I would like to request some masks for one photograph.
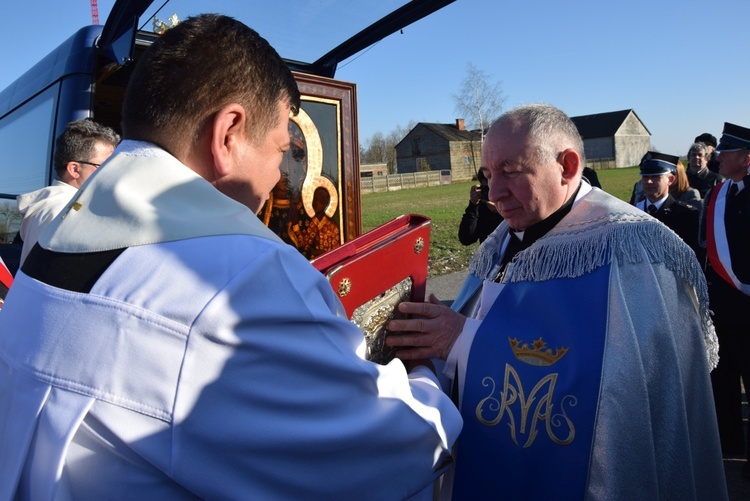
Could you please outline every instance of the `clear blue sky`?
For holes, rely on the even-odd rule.
[[[341,64],[336,78],[357,83],[360,142],[365,143],[376,132],[389,133],[395,126],[414,121],[452,123],[457,118],[452,95],[458,91],[469,61],[501,83],[508,107],[531,102],[549,102],[573,116],[633,108],[652,134],[652,146],[666,153],[684,155],[696,134],[707,131],[719,137],[725,120],[750,127],[750,44],[748,33],[750,0],[586,0],[556,1],[457,0],[452,4]],[[0,8],[0,90],[76,31],[91,20],[89,0],[7,1]],[[99,16],[103,25],[115,0],[99,0]]]

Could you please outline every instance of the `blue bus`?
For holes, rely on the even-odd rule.
[[[323,158],[310,159],[301,167],[299,151],[285,164],[296,184],[277,196],[306,210],[312,210],[310,186],[326,186],[338,205],[329,212],[339,225],[342,243],[361,234],[359,183],[359,152],[356,121],[356,86],[334,79],[338,64],[389,35],[453,2],[449,0],[381,0],[374,2],[335,0],[324,2],[302,2],[253,0],[233,1],[174,0],[153,8],[150,0],[117,0],[104,26],[84,26],[0,93],[0,255],[13,273],[17,269],[20,245],[14,243],[21,220],[14,197],[49,185],[54,179],[53,159],[55,140],[69,121],[89,118],[120,131],[120,110],[126,86],[135,63],[161,31],[185,17],[207,11],[224,13],[244,22],[258,31],[276,48],[295,73],[303,96],[303,116],[294,126],[302,150],[306,143],[320,143],[324,153]],[[266,224],[275,225],[270,210],[264,210]]]

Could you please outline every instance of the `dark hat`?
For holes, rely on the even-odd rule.
[[[744,149],[750,149],[750,129],[746,128],[726,122],[725,121],[723,132],[719,144],[716,148],[716,151],[736,151]]]
[[[700,142],[713,147],[716,148],[717,144],[717,140],[716,137],[707,132],[701,134],[695,138],[694,142]]]
[[[679,161],[679,157],[662,153],[649,151],[644,157],[641,162],[639,175],[644,176],[652,176],[672,173],[675,174],[677,169],[677,164]]]

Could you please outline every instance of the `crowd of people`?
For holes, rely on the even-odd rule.
[[[714,398],[723,455],[729,458],[744,458],[743,477],[750,480],[750,436],[744,428],[742,409],[742,386],[750,389],[750,321],[746,314],[750,302],[750,267],[745,263],[750,247],[750,197],[744,188],[750,173],[750,129],[726,122],[720,142],[709,133],[700,134],[688,150],[687,184],[695,193],[688,199],[677,197],[681,190],[672,190],[680,174],[681,163],[678,157],[649,151],[641,163],[642,187],[646,197],[635,205],[648,212],[675,232],[693,249],[705,272],[710,300],[710,307],[719,345],[719,364],[711,374]]]
[[[73,122],[57,142],[57,184],[22,197],[24,256],[0,314],[0,461],[0,499],[247,499],[434,499],[725,499],[727,495],[722,456],[748,454],[739,413],[740,379],[750,384],[750,344],[745,310],[750,306],[749,215],[750,130],[727,122],[720,141],[701,135],[690,148],[687,172],[678,157],[650,151],[640,165],[642,195],[628,205],[600,189],[594,172],[587,172],[583,142],[573,122],[561,110],[546,104],[522,105],[503,114],[487,131],[482,166],[461,223],[461,243],[480,242],[462,289],[450,308],[433,296],[426,302],[402,302],[397,308],[408,317],[390,321],[387,344],[398,348],[398,359],[382,366],[365,360],[363,334],[347,317],[331,286],[295,248],[282,241],[256,217],[279,179],[282,156],[290,147],[289,118],[299,110],[300,94],[289,67],[259,34],[236,20],[214,14],[189,18],[157,39],[135,66],[123,104],[122,137],[90,121]],[[321,190],[313,204],[321,235],[327,202]],[[719,174],[710,168],[715,145]]]

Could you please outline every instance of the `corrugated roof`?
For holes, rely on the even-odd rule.
[[[632,108],[624,110],[573,117],[571,119],[574,123],[583,139],[588,139],[614,136],[630,113],[632,112],[648,132],[648,130]]]

